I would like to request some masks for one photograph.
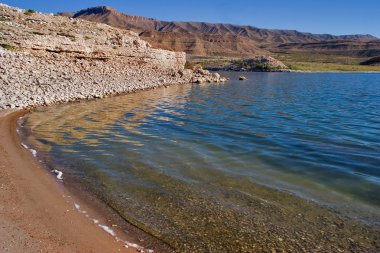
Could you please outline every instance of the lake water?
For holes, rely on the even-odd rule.
[[[38,151],[49,155],[45,158],[62,171],[67,179],[79,182],[122,215],[127,220],[160,238],[176,248],[188,249],[205,248],[214,240],[216,249],[223,249],[223,235],[233,241],[236,233],[243,242],[256,234],[248,229],[255,220],[255,206],[273,196],[266,190],[273,189],[274,194],[294,195],[337,211],[341,214],[373,224],[380,223],[380,74],[328,73],[246,73],[248,81],[238,81],[239,73],[221,73],[231,78],[226,84],[181,85],[147,91],[101,100],[63,105],[40,109],[28,115],[24,123],[37,141]],[[244,251],[244,245],[253,245],[251,241],[236,244]],[[281,196],[270,203],[281,203]]]

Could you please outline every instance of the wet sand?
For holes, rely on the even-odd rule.
[[[77,201],[58,183],[52,175],[39,165],[30,152],[22,147],[16,132],[17,119],[25,113],[24,111],[1,111],[0,116],[0,239],[0,252],[138,252],[136,248],[125,248],[123,243],[117,241],[111,236],[77,210],[74,205]],[[87,210],[89,215],[96,218],[103,224],[102,215],[95,210],[87,209],[86,205],[82,205],[81,210]],[[114,231],[124,240],[129,240],[118,233],[121,231]]]

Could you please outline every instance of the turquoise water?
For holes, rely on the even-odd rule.
[[[123,215],[128,220],[161,237],[170,237],[169,243],[173,245],[181,244],[176,237],[188,235],[205,223],[197,223],[197,218],[219,216],[244,210],[249,214],[248,203],[240,200],[257,192],[252,187],[258,184],[302,197],[330,207],[345,215],[361,219],[371,223],[380,223],[380,74],[320,73],[316,74],[296,73],[247,73],[248,81],[237,81],[239,73],[221,73],[231,78],[226,84],[213,84],[174,86],[96,101],[63,105],[37,110],[28,116],[25,123],[38,142],[39,150],[49,155],[49,161],[62,170],[67,179],[80,182]],[[211,230],[217,234],[219,229]],[[173,235],[174,230],[181,232]]]

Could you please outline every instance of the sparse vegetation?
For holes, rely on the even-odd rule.
[[[310,71],[324,71],[328,72],[343,71],[380,71],[380,66],[363,66],[359,64],[369,58],[365,57],[357,57],[341,55],[332,55],[316,53],[298,52],[291,52],[289,53],[279,53],[275,55],[275,57],[285,63],[291,70]]]
[[[285,63],[298,63],[302,62],[325,63],[330,63],[348,65],[354,65],[358,64],[366,59],[369,59],[366,57],[357,57],[344,55],[340,55],[324,54],[316,52],[288,52],[286,53],[277,53],[273,56],[277,59],[280,60]]]
[[[17,49],[13,46],[9,44],[0,44],[1,47],[7,50],[14,50]]]
[[[307,71],[321,71],[325,72],[354,71],[362,72],[373,71],[380,71],[380,66],[364,66],[359,63],[369,59],[366,57],[356,57],[340,55],[330,55],[314,53],[294,52],[289,53],[278,53],[273,57],[281,61],[292,70]],[[214,68],[221,68],[235,62],[244,66],[244,62],[240,59],[236,58],[216,57],[191,57],[188,64],[201,64],[205,68],[213,69]],[[265,66],[261,66],[265,70]]]
[[[58,32],[60,33],[57,33],[57,35],[66,37],[70,39],[72,41],[76,41],[76,37],[74,35],[62,32]]]
[[[31,9],[29,9],[25,11],[24,14],[27,15],[31,15],[35,13],[36,13],[36,11]]]
[[[372,66],[354,65],[342,64],[326,63],[322,63],[303,62],[299,63],[294,63],[290,65],[290,69],[292,70],[309,71],[317,71],[330,72],[349,71],[358,72],[363,71],[361,72],[374,71],[380,71],[380,66]]]

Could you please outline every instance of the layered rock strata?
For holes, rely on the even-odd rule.
[[[13,108],[18,108],[84,99],[99,98],[110,95],[174,84],[182,84],[194,82],[222,82],[226,80],[212,72],[185,69],[186,57],[185,53],[152,48],[150,44],[139,38],[138,34],[126,30],[114,28],[104,24],[98,24],[82,20],[77,20],[65,17],[49,15],[18,9],[4,5],[0,5],[0,74],[0,109]]]

